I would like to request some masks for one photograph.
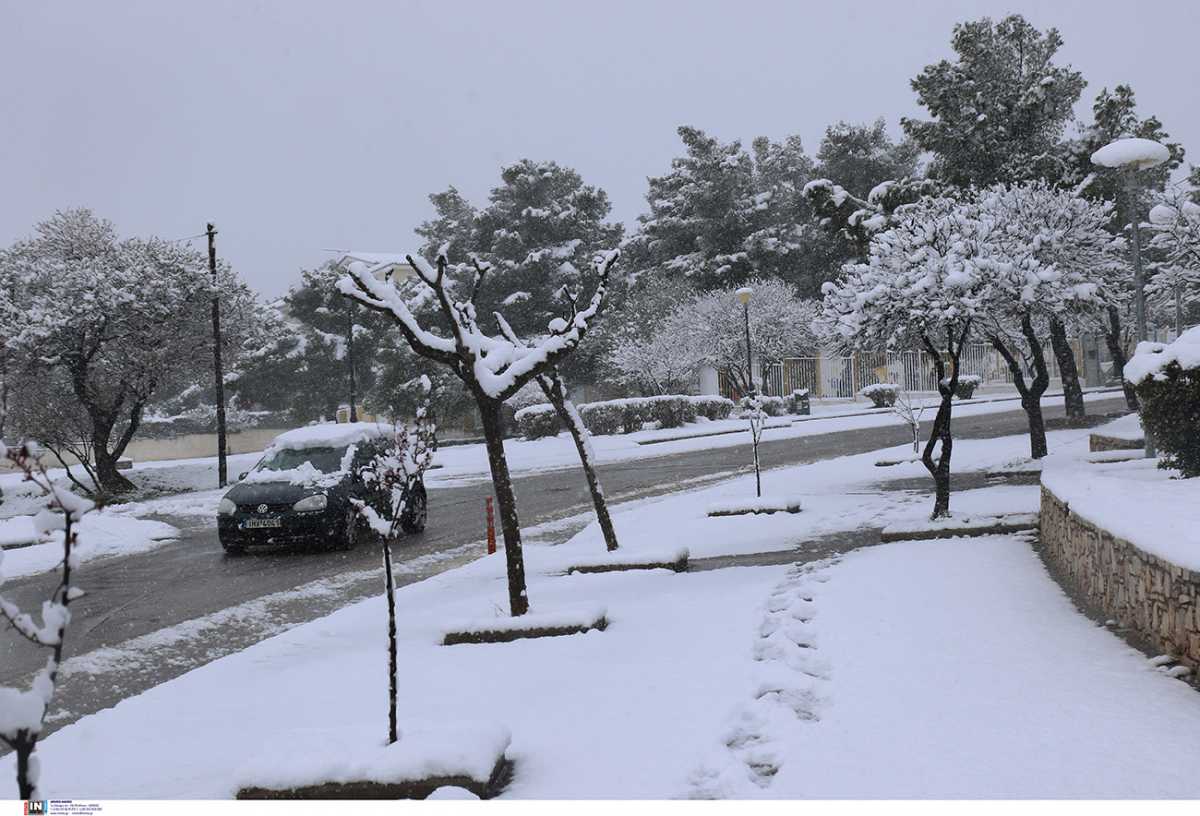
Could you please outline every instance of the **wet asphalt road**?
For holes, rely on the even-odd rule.
[[[88,594],[74,603],[64,677],[50,717],[51,730],[302,622],[314,619],[381,590],[379,548],[365,546],[351,552],[260,550],[236,558],[222,554],[213,520],[163,517],[183,530],[180,538],[148,552],[84,563],[76,581]],[[474,559],[483,553],[483,507],[491,484],[483,482],[430,490],[430,525],[424,534],[403,539],[396,552],[399,585],[411,583]],[[694,487],[749,471],[749,444],[601,466],[600,477],[610,500],[618,502]],[[590,502],[583,476],[575,468],[520,476],[514,479],[522,525],[537,539],[536,524],[567,519],[544,532],[542,540],[561,541],[587,522]],[[905,443],[908,432],[901,426],[888,426],[772,441],[768,430],[759,449],[764,469],[814,461]],[[0,684],[20,684],[44,663],[44,654],[7,630],[0,637]],[[1015,411],[955,419],[956,437],[984,438],[1025,432],[1025,414]],[[35,608],[53,585],[53,575],[46,574],[5,582],[5,594],[26,608]],[[1123,401],[1119,398],[1089,403],[1089,414],[1122,413]],[[1063,409],[1046,408],[1051,428]]]

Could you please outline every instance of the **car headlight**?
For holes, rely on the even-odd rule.
[[[303,512],[324,510],[327,505],[327,497],[323,494],[315,494],[302,499],[296,502],[293,506],[293,510]]]
[[[234,515],[237,510],[237,504],[228,498],[222,498],[218,505],[217,511],[218,515]]]

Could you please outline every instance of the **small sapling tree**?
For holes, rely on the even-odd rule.
[[[436,427],[428,413],[429,379],[423,377],[420,382],[426,398],[417,408],[412,429],[402,420],[397,420],[387,446],[359,468],[358,477],[375,488],[381,504],[386,504],[386,513],[362,500],[351,501],[381,541],[388,617],[388,668],[389,686],[388,709],[388,744],[395,743],[399,737],[397,718],[397,687],[398,653],[396,635],[395,585],[391,547],[401,529],[413,525],[416,514],[425,514],[423,476],[430,465],[435,448]]]
[[[548,373],[577,347],[604,304],[610,269],[620,255],[616,250],[601,255],[594,263],[595,291],[587,305],[566,317],[551,321],[548,335],[529,345],[520,345],[505,337],[488,335],[479,324],[475,303],[488,268],[479,266],[467,298],[459,299],[447,274],[446,246],[441,247],[435,266],[418,256],[405,256],[415,271],[418,292],[407,294],[381,275],[393,265],[390,261],[374,267],[358,260],[347,263],[347,275],[339,281],[339,291],[370,308],[391,316],[415,354],[448,367],[464,384],[475,400],[481,418],[504,539],[511,615],[520,616],[529,609],[516,503],[504,449],[502,405],[526,384]],[[430,303],[448,337],[420,325],[412,309]]]
[[[925,405],[916,406],[913,402],[911,395],[907,390],[901,390],[896,397],[895,403],[891,406],[891,410],[904,422],[911,432],[913,440],[913,455],[920,455],[920,423],[925,410]]]
[[[72,585],[73,573],[78,565],[78,526],[83,516],[94,508],[94,504],[51,482],[38,460],[38,449],[30,442],[15,448],[7,448],[0,442],[1,456],[24,475],[24,480],[36,484],[48,498],[47,508],[33,518],[39,532],[61,546],[62,559],[59,565],[59,581],[49,598],[42,603],[40,624],[8,598],[0,596],[0,613],[18,634],[36,646],[48,649],[49,655],[46,664],[37,674],[28,690],[0,686],[0,738],[15,754],[19,799],[38,800],[39,764],[35,751],[43,730],[48,709],[55,693],[62,662],[66,631],[71,619],[69,605],[83,593]]]
[[[953,400],[958,384],[961,355],[974,324],[985,304],[987,277],[979,264],[981,226],[973,206],[950,198],[929,198],[905,208],[896,216],[894,225],[872,238],[867,263],[845,265],[840,280],[825,284],[824,320],[827,327],[848,344],[860,348],[901,347],[915,340],[932,360],[939,385],[940,404],[921,460],[935,481],[934,518],[949,516],[950,504]]]

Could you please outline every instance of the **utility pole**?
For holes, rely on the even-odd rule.
[[[212,277],[213,291],[211,310],[212,314],[214,373],[218,451],[218,478],[220,488],[227,484],[226,420],[221,349],[220,306],[216,260],[215,239],[217,232],[213,223],[207,223],[206,228],[208,247],[209,268]]]
[[[353,320],[354,306],[353,301],[347,299],[347,358],[349,370],[349,395],[350,399],[349,414],[349,422],[358,422],[356,403],[356,386],[354,356],[353,333],[354,325]]]

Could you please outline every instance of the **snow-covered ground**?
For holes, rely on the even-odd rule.
[[[79,525],[80,545],[76,551],[80,562],[104,556],[132,554],[152,549],[160,543],[175,538],[179,532],[175,527],[157,520],[130,518],[103,511],[93,511],[85,516]],[[61,544],[43,541],[41,536],[35,529],[32,515],[0,520],[0,546],[4,547],[0,574],[5,578],[16,578],[56,568],[61,564],[63,552]]]
[[[1196,797],[1200,747],[1188,736],[1200,722],[1200,696],[1074,610],[1021,535],[888,544],[862,549],[828,561],[678,574],[663,570],[566,576],[563,566],[598,555],[604,548],[594,523],[560,546],[526,546],[532,611],[550,615],[586,604],[607,610],[607,631],[494,645],[438,646],[448,623],[504,617],[506,591],[502,555],[484,558],[399,590],[400,729],[426,735],[497,724],[511,733],[516,776],[506,796],[563,798],[758,797]],[[375,597],[285,632],[63,728],[40,747],[46,794],[67,797],[228,797],[239,783],[252,781],[265,756],[337,775],[342,755],[330,745],[379,745],[386,733],[384,601]],[[624,551],[634,555],[682,545],[701,555],[798,548],[822,533],[929,513],[929,496],[883,490],[878,482],[916,476],[908,464],[881,470],[873,462],[896,449],[768,472],[765,487],[806,493],[802,513],[711,519],[703,513],[712,502],[753,492],[753,476],[690,492],[622,505],[614,515]],[[1036,509],[1037,487],[1000,484],[954,494],[956,512]],[[1025,436],[956,444],[958,469],[986,471],[1021,458],[1028,446]],[[1053,455],[1079,457],[1086,449],[1086,431],[1051,433]]]

